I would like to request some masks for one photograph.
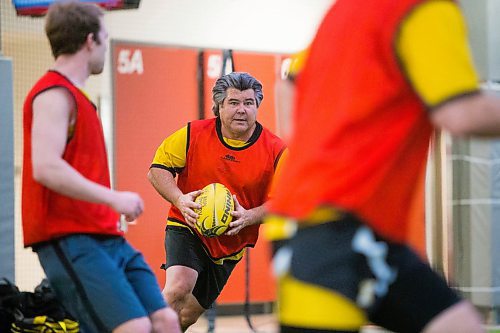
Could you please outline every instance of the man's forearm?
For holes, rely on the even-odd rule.
[[[173,205],[177,205],[177,200],[183,193],[178,187],[174,177],[169,171],[157,168],[151,168],[148,174],[148,178],[151,183],[156,190],[162,197]]]
[[[266,206],[265,204],[262,205],[249,210],[252,212],[252,224],[255,224],[262,223],[262,221],[267,211]]]

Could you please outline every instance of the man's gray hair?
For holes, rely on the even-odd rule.
[[[250,89],[253,89],[255,93],[256,104],[258,108],[263,98],[262,85],[259,81],[249,74],[244,72],[233,72],[223,76],[217,80],[212,90],[212,97],[213,103],[212,110],[216,117],[220,116],[219,115],[219,106],[223,104],[224,100],[227,96],[227,89],[232,88],[242,91]]]

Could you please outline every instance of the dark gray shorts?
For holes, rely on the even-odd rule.
[[[377,235],[369,228],[359,222],[356,218],[348,215],[341,220],[309,227],[300,228],[295,236],[287,245],[292,251],[290,274],[297,279],[330,289],[347,297],[364,310],[371,322],[396,332],[419,332],[437,315],[462,299],[449,287],[443,278],[436,273],[407,246],[392,242]]]
[[[168,226],[166,230],[165,244],[166,256],[166,268],[177,265],[189,267],[197,271],[199,275],[194,288],[193,294],[203,308],[208,309],[220,294],[234,268],[238,262],[233,260],[224,260],[223,264],[217,264],[212,261],[203,248],[199,239],[187,228],[175,226]]]

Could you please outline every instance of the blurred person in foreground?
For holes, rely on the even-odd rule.
[[[303,59],[303,68],[296,73],[290,153],[277,181],[269,207],[271,213],[266,220],[271,238],[275,230],[288,226],[290,240],[275,255],[275,266],[280,278],[279,309],[281,332],[356,332],[369,321],[395,332],[458,333],[483,332],[480,316],[472,305],[463,299],[409,247],[407,237],[409,211],[425,169],[430,138],[434,130],[445,130],[456,136],[500,136],[500,100],[481,91],[468,46],[465,23],[455,1],[379,0],[337,0],[327,13]]]
[[[257,111],[263,99],[262,84],[248,73],[234,72],[218,78],[212,90],[214,118],[193,121],[166,138],[158,148],[148,174],[150,182],[162,197],[172,204],[167,221],[165,241],[166,259],[166,283],[163,292],[166,299],[177,312],[183,329],[187,329],[211,306],[221,292],[235,266],[243,258],[245,247],[253,247],[258,239],[259,227],[266,210],[265,204],[268,200],[268,191],[274,175],[284,157],[285,146],[282,140],[260,124],[257,120]],[[223,184],[232,192],[235,204],[233,219],[225,233],[218,237],[210,238],[201,235],[194,225],[198,216],[195,212],[200,206],[195,200],[204,186],[216,182]]]
[[[176,313],[165,303],[155,277],[140,253],[131,247],[123,236],[126,222],[120,223],[120,213],[129,221],[136,219],[143,212],[143,201],[137,193],[110,190],[110,179],[102,128],[96,108],[82,89],[89,75],[102,73],[108,42],[108,34],[104,25],[102,9],[92,4],[74,1],[68,1],[51,4],[47,15],[45,28],[55,59],[53,67],[39,79],[26,98],[24,106],[24,160],[22,194],[24,245],[35,251],[54,291],[68,312],[79,321],[81,333],[122,332],[180,332]]]

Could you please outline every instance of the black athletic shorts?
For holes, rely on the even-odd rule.
[[[189,267],[197,271],[199,275],[194,288],[193,294],[203,308],[208,309],[220,294],[234,268],[238,262],[234,260],[224,260],[222,264],[217,264],[212,261],[205,251],[200,240],[188,228],[176,226],[167,226],[165,240],[166,262],[166,268],[171,266],[178,265]]]
[[[309,227],[299,228],[296,235],[287,244],[292,251],[289,273],[296,279],[327,288],[348,297],[364,311],[371,322],[395,332],[419,332],[437,315],[462,299],[449,287],[444,279],[436,273],[406,245],[394,243],[377,235],[353,216],[346,215],[342,220]]]

